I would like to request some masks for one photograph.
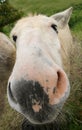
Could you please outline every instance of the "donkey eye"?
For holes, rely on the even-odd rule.
[[[17,37],[16,35],[11,36],[13,37],[13,41],[15,41],[16,43]]]
[[[56,32],[57,33],[58,33],[57,26],[58,25],[52,24],[51,26]]]

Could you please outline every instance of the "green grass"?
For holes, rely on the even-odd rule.
[[[23,11],[25,16],[31,12],[34,13],[40,13],[45,14],[49,16],[59,11],[61,11],[71,6],[73,6],[74,9],[73,12],[70,22],[70,27],[74,36],[78,39],[80,39],[76,42],[81,41],[82,41],[82,0],[9,0],[12,5],[16,8]],[[68,111],[65,113],[67,114],[69,119],[70,119],[68,128],[70,129],[68,130],[82,130],[82,105],[81,107],[82,101],[82,89],[81,91],[82,83],[82,48],[78,48],[76,43],[76,45],[75,54],[72,55],[71,60],[71,75],[70,79],[72,87],[71,90],[70,98],[68,100],[68,104],[67,102],[66,107]],[[15,124],[15,117],[17,113],[13,114],[12,114],[13,112],[8,106],[6,111],[5,109],[5,111],[7,114],[4,114],[7,116],[3,117],[2,116],[2,121],[1,123],[2,127],[0,126],[0,130],[15,130],[15,129],[18,130],[20,129],[20,121],[16,121],[18,122],[18,126],[14,127],[14,129],[11,126],[8,126],[9,122],[10,121],[11,121],[12,115],[13,115],[14,121],[12,121],[11,124]],[[4,27],[3,31],[8,35],[13,26],[13,24]],[[81,43],[81,47],[82,46],[82,42],[79,43]],[[7,112],[10,111],[10,116],[9,113]],[[72,114],[73,112],[73,116]],[[8,119],[9,121],[7,121]],[[66,128],[65,130],[67,130]],[[79,44],[78,45],[79,47]]]
[[[73,6],[72,5],[81,3],[81,0],[75,1],[77,0],[68,0],[70,1],[64,0],[36,0],[32,1],[34,0],[30,0],[24,1],[26,0],[19,0],[21,1],[17,0],[13,0],[15,1],[10,1],[11,3],[12,4],[16,7],[20,9],[23,9],[26,15],[27,12],[33,12],[44,13],[49,15],[50,14],[54,12],[52,11],[60,10],[61,9],[62,10],[64,8],[68,8],[69,6]]]

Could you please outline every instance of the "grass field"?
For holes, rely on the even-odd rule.
[[[69,24],[72,31],[72,33],[77,40],[76,42],[79,42],[78,47],[80,43],[82,47],[82,0],[9,0],[12,5],[16,8],[23,11],[24,12],[23,15],[25,16],[31,12],[34,13],[40,13],[45,14],[49,16],[55,13],[63,10],[70,7],[71,6],[74,8],[72,16]],[[71,75],[70,79],[72,87],[71,90],[70,98],[67,104],[66,103],[67,110],[68,110],[66,114],[70,120],[68,125],[69,130],[78,130],[82,130],[82,94],[82,49],[80,46],[78,49],[77,45],[75,49],[75,54],[72,55],[71,60],[72,65],[71,66]],[[9,106],[6,99],[6,106],[8,106],[4,109],[5,113],[1,118],[0,121],[0,130],[20,130],[20,115],[17,115],[17,113],[12,110]],[[5,33],[9,35],[9,33],[12,28],[13,24],[6,26],[3,30]],[[11,122],[12,117],[13,115],[13,119]],[[69,106],[70,109],[68,109]],[[3,116],[6,115],[5,117]],[[68,130],[68,129],[64,129],[67,130]],[[16,119],[15,117],[16,116]],[[12,123],[9,123],[10,122]]]

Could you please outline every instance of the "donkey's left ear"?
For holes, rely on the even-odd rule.
[[[72,13],[73,8],[72,7],[68,8],[68,9],[64,11],[51,16],[53,18],[57,21],[59,27],[62,28],[66,25],[67,25],[70,19],[70,17]]]

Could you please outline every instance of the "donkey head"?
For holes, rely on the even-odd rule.
[[[51,122],[55,120],[61,109],[69,94],[70,88],[69,81],[65,72],[64,71],[62,63],[61,45],[61,41],[59,37],[60,30],[63,30],[67,25],[69,21],[72,10],[72,8],[69,8],[63,12],[53,15],[49,17],[43,15],[31,16],[19,20],[13,29],[11,33],[11,37],[16,47],[16,59],[14,67],[10,77],[8,83],[7,93],[9,102],[11,106],[12,107],[25,116],[31,123],[36,124],[41,124]]]

